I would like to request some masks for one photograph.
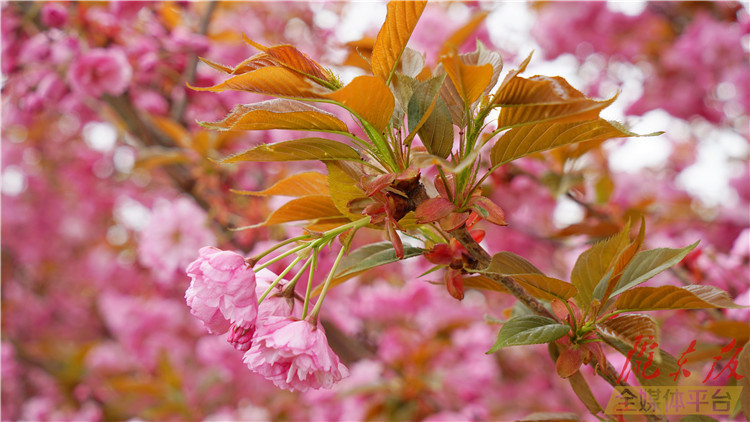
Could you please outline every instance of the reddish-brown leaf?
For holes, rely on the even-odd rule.
[[[616,308],[622,310],[649,310],[682,309],[729,308],[740,308],[744,307],[734,303],[728,293],[714,286],[702,285],[692,285],[680,287],[666,285],[658,287],[636,287],[622,293],[618,298],[615,304]]]

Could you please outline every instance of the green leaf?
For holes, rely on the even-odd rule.
[[[347,280],[363,272],[376,267],[399,261],[392,243],[386,241],[367,245],[349,253],[341,262],[333,280],[331,282],[330,287],[334,287],[343,283]],[[423,250],[409,245],[404,245],[404,259],[414,257],[422,254]],[[319,295],[322,289],[323,285],[321,284],[313,290],[312,295]]]
[[[630,244],[629,238],[630,222],[616,235],[595,244],[589,249],[581,254],[575,264],[571,274],[571,282],[578,290],[578,294],[576,297],[576,303],[587,310],[591,307],[593,299],[593,293],[597,285],[606,277],[607,279],[612,276],[612,267],[621,253],[627,249]]]
[[[592,120],[569,123],[554,122],[550,123],[543,123],[511,129],[497,140],[491,151],[491,161],[493,168],[528,155],[571,144],[587,141],[598,141],[615,138],[657,135],[661,133],[654,133],[646,135],[640,135],[627,131],[620,125],[614,122],[609,122],[603,119]]]
[[[670,267],[678,263],[699,244],[699,240],[692,244],[680,249],[660,248],[638,252],[624,270],[623,274],[611,296],[612,297],[619,295],[627,290],[644,282]]]
[[[442,75],[416,85],[408,105],[408,126],[411,133],[404,142],[408,145],[414,133],[418,133],[425,147],[430,154],[445,158],[449,156],[453,146],[454,134],[452,121],[447,105],[438,95],[446,75]]]
[[[221,163],[234,163],[246,161],[255,162],[280,161],[333,160],[345,160],[360,161],[361,159],[358,152],[344,143],[323,138],[303,138],[301,139],[280,142],[273,144],[262,144],[250,149],[246,151],[224,159]]]
[[[615,306],[618,310],[628,311],[649,310],[684,309],[731,308],[741,308],[745,307],[734,303],[728,293],[714,286],[702,285],[692,285],[680,287],[666,285],[657,287],[635,287],[624,292],[616,299]]]
[[[538,316],[529,316],[525,317],[521,317],[510,320],[503,325],[498,335],[496,343],[487,353],[493,353],[504,347],[519,345],[524,345],[548,343],[556,340],[562,337],[569,332],[570,326],[564,324],[560,324],[549,318]]]
[[[335,276],[337,278],[342,278],[355,275],[363,271],[393,262],[399,261],[391,242],[384,241],[364,246],[352,252],[343,259]],[[422,249],[412,246],[404,245],[404,259],[414,257],[422,254]]]

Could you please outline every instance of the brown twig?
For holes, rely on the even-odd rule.
[[[538,315],[553,319],[558,322],[561,320],[544,307],[544,305],[531,295],[518,283],[513,278],[496,274],[484,273],[485,276],[499,283],[520,301]],[[474,259],[476,263],[475,267],[467,270],[482,270],[487,268],[491,261],[491,257],[471,236],[465,226],[451,232],[451,235],[463,245],[469,255]],[[594,356],[589,365],[595,368],[595,374],[597,374],[614,387],[618,386],[624,387],[629,385],[624,382],[618,382],[618,377],[616,369],[607,361],[601,362]],[[646,415],[647,420],[652,421],[661,421],[665,419],[657,415]]]
[[[183,82],[192,84],[194,82],[197,72],[198,58],[197,54],[191,54],[188,59],[187,64],[183,73]],[[170,113],[171,120],[179,121],[184,113],[187,105],[187,95],[183,91],[183,96],[173,103]],[[206,10],[201,20],[199,31],[201,35],[207,34],[211,18],[218,2],[219,1],[209,1],[206,7]]]

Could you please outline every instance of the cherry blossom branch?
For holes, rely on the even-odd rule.
[[[531,295],[517,282],[513,278],[497,274],[485,273],[484,275],[502,285],[506,290],[538,315],[553,319],[558,322],[562,322],[557,317],[544,307],[544,305]],[[463,226],[451,232],[451,235],[462,244],[475,263],[474,267],[468,270],[481,270],[486,268],[490,265],[491,259],[490,255],[471,236],[465,226]],[[589,364],[594,368],[594,373],[598,375],[614,387],[625,387],[629,385],[625,381],[618,382],[618,376],[616,370],[608,361],[600,362],[595,355]],[[665,419],[657,415],[646,415],[647,420],[652,421],[661,421]]]
[[[188,59],[183,75],[183,82],[191,84],[194,82],[197,72],[198,58],[198,54],[191,54]],[[206,11],[202,17],[199,29],[199,32],[202,36],[207,34],[211,18],[218,2],[219,1],[214,0],[208,2],[206,6]],[[174,103],[170,111],[170,116],[173,120],[178,121],[180,120],[184,113],[187,105],[187,95],[183,90],[183,95]]]

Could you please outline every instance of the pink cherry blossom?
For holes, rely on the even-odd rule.
[[[260,374],[280,388],[292,391],[306,391],[310,389],[330,388],[337,382],[348,375],[348,371],[330,347],[322,326],[312,324],[305,320],[278,316],[271,316],[266,319],[256,332],[252,347],[245,354],[243,360],[251,370]]]
[[[52,27],[62,27],[67,21],[68,15],[67,8],[63,4],[50,2],[45,4],[42,8],[41,15],[42,22],[45,26]]]
[[[202,321],[209,331],[213,333],[225,333],[233,323],[235,328],[249,329],[254,323],[258,313],[255,274],[247,265],[243,257],[235,252],[221,250],[211,247],[205,247],[200,250],[200,256],[187,267],[187,273],[191,278],[191,283],[185,294],[187,303],[191,310],[192,314]]]
[[[120,95],[127,89],[132,77],[132,68],[123,51],[117,48],[94,49],[87,52],[74,61],[69,71],[69,81],[74,91],[94,97],[98,97],[103,94]]]
[[[185,197],[174,201],[158,200],[155,205],[148,226],[141,232],[138,254],[141,264],[151,269],[159,281],[167,282],[173,279],[178,269],[185,268],[196,256],[196,251],[200,248],[215,242],[215,237],[212,231],[207,227],[206,213],[190,199]]]

